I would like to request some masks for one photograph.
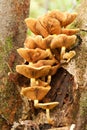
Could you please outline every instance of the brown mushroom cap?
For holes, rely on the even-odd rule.
[[[46,60],[40,60],[35,63],[32,64],[33,67],[39,67],[44,66],[51,65],[51,66],[58,63],[56,59],[48,60],[50,59]]]
[[[61,25],[65,27],[70,24],[74,21],[78,14],[76,13],[69,13],[65,12],[64,14],[64,18]]]
[[[69,35],[73,35],[79,32],[81,30],[79,29],[69,29],[63,28],[61,32],[63,34]]]
[[[27,18],[26,17],[25,22],[27,26],[34,34],[38,35],[38,33],[36,29],[36,24],[37,20],[33,18]]]
[[[41,48],[41,49],[45,49],[50,48],[50,46],[51,40],[55,37],[52,35],[47,36],[49,37],[44,38],[40,35],[35,35],[37,36],[31,37],[32,36],[27,37],[25,41],[24,46],[30,49]]]
[[[21,93],[23,95],[32,100],[39,100],[43,99],[48,92],[51,88],[50,86],[45,87],[41,86],[31,86],[33,87],[22,88]]]
[[[42,36],[38,35],[35,37],[35,41],[38,48],[45,49],[50,48],[50,44],[52,39],[54,38],[52,37],[54,36],[50,35],[45,38],[42,38]]]
[[[34,37],[28,36],[30,37],[27,37],[24,43],[25,48],[32,49],[38,48],[37,47],[37,46],[35,42]]]
[[[41,35],[44,37],[46,37],[50,34],[60,34],[61,32],[61,27],[60,23],[56,18],[52,17],[48,14],[50,14],[48,11],[48,13],[38,19],[37,21],[39,21],[42,27],[44,27],[45,30],[47,30],[48,34],[43,34],[45,33],[41,31]],[[38,28],[37,28],[38,30],[40,29]]]
[[[41,23],[39,19],[38,20],[37,18],[36,29],[39,33],[37,34],[44,36],[42,37],[47,37],[49,34],[47,30],[46,31],[46,27],[45,29],[44,27]]]
[[[19,48],[18,50],[17,48],[17,52],[21,55],[19,56],[23,57],[26,61],[31,62],[38,62],[36,61],[44,59],[48,57],[49,57],[49,53],[46,51],[39,48],[33,49],[23,48]]]
[[[52,40],[51,45],[52,50],[53,49],[57,48],[61,48],[62,46],[66,46],[64,47],[69,48],[74,45],[77,37],[76,36],[76,35],[69,36],[65,34],[62,34],[55,36],[56,37]]]
[[[32,78],[37,78],[41,77],[46,76],[48,75],[51,68],[51,66],[47,65],[49,66],[44,66],[38,67],[38,68],[27,65],[17,65],[16,67],[16,71],[21,74],[25,76],[25,77]]]
[[[38,108],[47,109],[52,109],[60,103],[58,102],[52,102],[48,103],[38,103],[37,106]]]

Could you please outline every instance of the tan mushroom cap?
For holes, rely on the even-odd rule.
[[[37,46],[35,42],[34,37],[28,36],[25,41],[24,44],[25,48],[32,49],[38,48],[37,47]]]
[[[50,59],[46,60],[40,60],[35,63],[32,64],[33,67],[38,67],[50,65],[51,66],[58,63],[56,59],[48,60]]]
[[[33,18],[27,18],[26,17],[25,22],[27,26],[33,33],[37,35],[38,33],[36,29],[34,28],[36,28],[36,24],[37,20]]]
[[[27,37],[24,43],[24,46],[27,48],[31,49],[40,48],[44,50],[48,48],[50,48],[50,44],[52,39],[53,39],[53,35],[49,35],[48,37],[44,38],[40,35],[37,35],[33,37],[29,36]]]
[[[21,94],[32,100],[39,100],[43,99],[48,92],[51,88],[50,86],[45,87],[41,86],[31,86],[33,87],[23,88],[22,87]]]
[[[62,18],[64,18],[61,25],[65,27],[70,24],[74,21],[78,14],[76,12],[74,13],[69,13],[65,12],[64,15],[64,17]]]
[[[48,75],[51,68],[51,66],[47,65],[49,66],[44,66],[38,67],[38,68],[27,65],[17,65],[16,67],[16,71],[21,74],[25,76],[25,77],[32,78],[37,78],[41,77],[46,76]]]
[[[62,46],[66,46],[64,47],[69,48],[74,45],[77,37],[76,35],[69,36],[65,34],[62,34],[55,36],[56,37],[52,40],[51,45],[52,50],[53,49],[57,48],[61,48]]]
[[[79,32],[81,30],[79,29],[69,29],[63,28],[61,32],[63,34],[69,35],[73,35]]]
[[[48,103],[38,103],[37,106],[38,108],[47,109],[52,109],[60,103],[58,102],[52,102]]]
[[[48,57],[49,57],[49,53],[46,51],[39,48],[33,49],[24,48],[20,48],[18,49],[17,50],[17,51],[21,57],[23,57],[26,61],[31,62],[38,62],[36,61],[44,59]]]
[[[36,29],[39,33],[37,34],[44,36],[42,37],[47,37],[49,34],[46,28],[44,28],[44,27],[41,23],[39,19],[37,19],[36,28]]]

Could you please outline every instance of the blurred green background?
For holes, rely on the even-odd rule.
[[[30,17],[32,17],[36,18],[42,15],[48,11],[49,10],[57,9],[61,11],[64,11],[73,12],[75,9],[79,4],[81,0],[31,0],[30,9]]]

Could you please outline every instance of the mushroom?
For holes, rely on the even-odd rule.
[[[60,103],[58,102],[52,102],[48,103],[38,103],[37,106],[39,108],[45,109],[46,110],[46,114],[47,120],[49,124],[53,124],[53,121],[50,117],[50,109],[52,109]]]
[[[61,63],[68,63],[72,57],[73,58],[76,54],[76,52],[74,51],[65,52],[66,50],[65,46],[64,48],[63,46],[61,49],[61,56],[60,54]]]
[[[74,21],[77,16],[77,13],[71,13],[65,12],[61,12],[58,10],[53,10],[49,12],[46,14],[46,16],[48,19],[49,21],[50,18],[54,18],[58,20],[61,24],[62,27],[64,27],[68,25]]]
[[[26,17],[25,22],[27,26],[34,34],[38,35],[38,33],[36,29],[34,28],[36,28],[36,24],[37,20],[33,18],[27,18]]]
[[[43,50],[39,48],[33,49],[24,48],[21,48],[17,49],[17,51],[21,57],[23,57],[26,61],[31,62],[37,62],[39,60],[46,59],[44,58],[50,57],[50,53],[47,51]]]
[[[45,66],[49,65],[52,66],[59,63],[57,61],[54,57],[54,59],[42,60],[37,61],[37,62],[32,64],[33,67],[38,67]]]
[[[48,75],[51,68],[51,66],[50,65],[46,66],[37,67],[33,67],[30,65],[17,65],[16,67],[16,71],[21,74],[28,78],[37,78],[41,77],[46,76]]]
[[[76,52],[74,51],[68,51],[70,52],[66,52],[63,56],[63,60],[68,63],[71,59],[72,58],[76,55]]]
[[[44,38],[40,35],[36,35],[35,37],[30,37],[30,36],[26,38],[24,45],[26,47],[30,49],[41,48],[39,49],[44,49],[44,50],[51,47],[50,46],[51,40],[55,37],[52,35],[47,36],[49,37]]]
[[[38,105],[38,101],[42,100],[51,88],[50,86],[45,87],[41,86],[31,86],[33,87],[22,88],[21,93],[22,95],[28,97],[26,98],[30,99],[34,101],[34,105],[37,109]]]
[[[73,22],[77,15],[77,13],[71,13],[73,14],[65,12],[61,12],[58,10],[52,10],[54,11],[49,11],[49,12],[42,16],[37,19],[29,18],[25,19],[25,21],[27,25],[27,26],[34,34],[38,35],[42,35],[43,37],[47,37],[48,35],[57,34],[61,34],[62,27],[65,27]]]
[[[34,37],[28,36],[25,41],[24,44],[25,48],[32,49],[38,48],[37,47],[37,46],[35,42]]]
[[[62,28],[61,34],[72,35],[73,35],[79,32],[81,30],[79,29],[70,29]]]
[[[65,48],[70,48],[70,47],[75,45],[76,43],[75,42],[77,37],[75,35],[69,36],[65,34],[62,34],[55,36],[56,37],[52,40],[51,45],[51,49],[60,48],[63,46],[67,47]]]

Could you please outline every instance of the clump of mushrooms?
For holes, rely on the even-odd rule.
[[[66,52],[66,50],[70,50],[70,48],[76,44],[76,41],[77,37],[75,34],[80,30],[78,29],[67,29],[66,26],[71,23],[73,22],[77,15],[77,13],[72,13],[72,14],[64,12],[64,13],[61,12],[57,10],[52,10],[54,11],[49,12],[43,16],[37,19],[35,19],[29,18],[25,19],[27,26],[35,35],[31,37],[32,36],[28,36],[25,41],[24,44],[24,48],[21,48],[17,49],[17,51],[22,58],[29,63],[27,64],[17,65],[16,67],[16,71],[21,74],[30,79],[30,86],[25,88],[23,87],[21,91],[21,94],[29,99],[33,100],[34,101],[34,105],[37,109],[38,108],[46,109],[46,113],[48,122],[52,124],[52,120],[50,117],[50,115],[49,110],[53,108],[60,103],[56,102],[40,103],[38,102],[43,99],[47,94],[51,88],[50,83],[52,79],[51,80],[51,76],[55,74],[60,66],[64,63],[68,63],[71,59],[76,54],[75,51],[70,51]]]

